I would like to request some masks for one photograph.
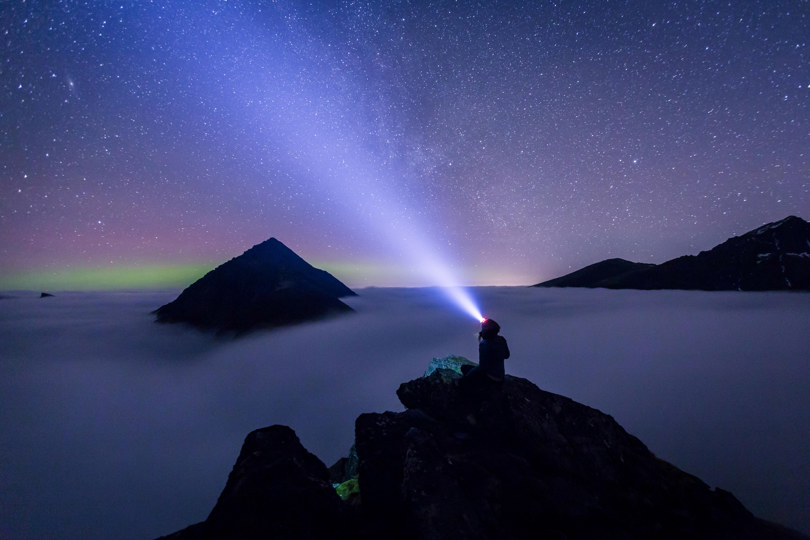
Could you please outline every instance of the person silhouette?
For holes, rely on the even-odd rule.
[[[504,382],[505,373],[504,360],[510,358],[510,353],[506,339],[499,334],[501,328],[497,322],[491,319],[484,319],[481,324],[481,330],[478,335],[479,345],[479,366],[465,365],[461,367],[462,377],[459,381],[459,386],[468,396],[479,400],[484,398],[491,388]]]

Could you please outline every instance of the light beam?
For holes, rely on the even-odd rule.
[[[409,155],[407,146],[392,148],[389,142],[400,139],[384,130],[372,133],[362,130],[354,120],[368,115],[360,103],[347,101],[343,92],[321,82],[334,78],[330,65],[340,65],[341,59],[312,64],[310,58],[329,58],[334,53],[314,40],[303,40],[320,49],[304,56],[290,55],[281,42],[264,42],[262,61],[238,64],[237,72],[242,75],[233,79],[237,97],[233,105],[261,103],[259,109],[245,105],[245,117],[257,119],[261,133],[269,134],[268,147],[282,150],[275,155],[298,171],[300,178],[313,184],[312,192],[324,195],[330,211],[341,210],[366,235],[378,235],[382,246],[395,252],[398,260],[444,292],[445,296],[463,311],[480,322],[483,318],[469,291],[463,288],[440,253],[436,240],[436,217],[428,224],[428,208],[424,199],[409,199],[409,185],[429,180],[409,165],[409,159],[391,159],[391,155]],[[300,78],[302,72],[312,73],[312,77]],[[289,73],[289,78],[277,76]],[[275,49],[284,54],[273,54]],[[323,69],[322,76],[315,76]]]

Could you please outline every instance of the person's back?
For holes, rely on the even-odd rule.
[[[510,354],[506,340],[503,336],[495,334],[486,335],[482,333],[481,340],[479,343],[479,366],[492,380],[503,381],[505,374],[504,360],[509,358]]]
[[[490,319],[485,319],[482,323],[479,335],[479,365],[473,368],[468,366],[462,368],[462,385],[471,385],[473,380],[479,379],[483,384],[487,381],[503,382],[505,374],[504,360],[510,357],[510,352],[505,338],[499,335],[500,327],[496,322]]]
[[[461,367],[462,376],[458,382],[459,387],[465,398],[467,405],[471,410],[469,417],[474,424],[474,414],[481,406],[503,383],[505,376],[504,360],[510,357],[510,352],[505,338],[499,335],[500,327],[495,321],[486,318],[482,323],[479,335],[479,366],[465,365]]]

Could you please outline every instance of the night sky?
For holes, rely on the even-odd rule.
[[[7,0],[0,7],[0,288],[139,286],[177,284],[274,236],[314,265],[328,269],[350,286],[434,284],[424,264],[445,263],[464,284],[533,284],[612,256],[653,263],[710,248],[734,235],[789,215],[810,216],[810,3],[805,0],[689,1],[385,2],[109,1],[71,2]]]

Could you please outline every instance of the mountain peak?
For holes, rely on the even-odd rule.
[[[327,272],[315,268],[275,238],[270,238],[219,266],[185,289],[178,298],[154,311],[159,322],[184,322],[202,329],[240,333],[261,328],[268,328],[301,322],[339,313],[350,312],[351,308],[337,298],[356,294]]]
[[[249,253],[254,251],[276,251],[294,253],[293,251],[289,249],[286,245],[274,237],[268,239],[255,245],[248,249],[245,253]]]
[[[810,231],[810,223],[796,216],[789,216],[781,220],[764,225],[743,235],[744,236],[759,236],[767,233],[778,234],[790,234],[794,232],[799,232],[803,230],[806,232]]]

